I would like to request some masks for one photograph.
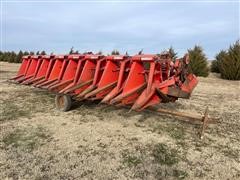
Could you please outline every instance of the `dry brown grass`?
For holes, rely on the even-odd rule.
[[[202,113],[207,105],[210,110],[210,115],[220,117],[219,124],[210,126],[206,131],[204,139],[200,140],[198,134],[199,127],[178,121],[177,118],[154,114],[147,112],[133,112],[129,113],[127,109],[87,102],[77,104],[73,110],[65,113],[57,111],[54,107],[54,95],[26,86],[11,84],[4,81],[14,75],[19,65],[0,62],[1,69],[0,76],[0,85],[1,89],[0,96],[1,107],[0,112],[0,179],[10,178],[17,179],[79,179],[83,178],[90,179],[226,179],[240,179],[240,139],[239,135],[240,125],[240,116],[239,112],[240,106],[240,81],[229,81],[220,79],[213,73],[207,79],[202,77],[190,100],[180,100],[173,104],[164,104],[163,106],[173,110],[195,113]]]

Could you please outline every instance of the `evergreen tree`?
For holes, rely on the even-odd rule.
[[[22,53],[21,49],[17,55],[15,63],[16,62],[17,63],[21,63],[22,61],[23,51]]]
[[[40,55],[46,55],[46,52],[45,51],[41,51]]]
[[[23,52],[21,51],[20,50],[18,54],[17,55],[14,51],[8,52],[10,51],[2,52],[0,50],[0,61],[8,62],[13,63],[17,63],[21,62],[21,59],[23,55]]]
[[[0,61],[6,61],[6,53],[8,52],[1,52]]]
[[[3,61],[3,53],[4,52],[0,51],[0,61]]]
[[[220,72],[217,60],[213,60],[211,63],[211,72],[220,73]]]
[[[225,56],[222,56],[220,62],[220,69],[221,77],[225,79],[234,80],[240,80],[240,43],[238,39],[235,44],[231,45],[228,50],[228,51]]]
[[[2,61],[6,62],[7,58],[6,60],[7,56],[7,52],[3,52],[2,59]]]
[[[120,55],[119,51],[117,50],[113,50],[111,54],[114,55]]]
[[[24,56],[29,55],[29,52],[25,51],[23,54]]]
[[[31,50],[29,54],[31,55],[33,55],[36,54],[32,51]]]
[[[16,61],[16,53],[13,51],[9,53],[8,62],[13,63]]]
[[[170,55],[170,56],[173,61],[176,60],[177,56],[177,54],[174,50],[172,46],[171,46],[168,51]]]
[[[193,49],[189,49],[188,51],[190,60],[190,66],[192,71],[196,76],[200,76],[207,77],[209,73],[209,71],[207,59],[204,53],[203,54],[203,49],[199,46],[196,45]]]
[[[221,66],[222,60],[226,58],[227,56],[227,52],[223,50],[221,50],[215,57],[216,60],[212,61],[211,66],[211,71],[213,72],[220,73],[221,71]]]
[[[101,55],[103,54],[101,50],[96,54]]]
[[[36,55],[40,55],[40,52],[38,51],[37,50]]]
[[[9,62],[10,60],[10,53],[9,52],[5,52],[4,55],[4,60],[5,62]]]

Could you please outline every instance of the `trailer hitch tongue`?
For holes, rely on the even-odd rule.
[[[201,127],[200,131],[199,132],[200,138],[203,139],[204,135],[204,133],[209,124],[214,124],[218,123],[219,118],[215,118],[209,117],[209,109],[207,106],[204,112],[204,115],[199,115],[187,113],[174,111],[160,108],[149,107],[148,110],[158,112],[162,114],[173,116],[180,117],[179,120],[181,120],[195,124],[199,124]]]

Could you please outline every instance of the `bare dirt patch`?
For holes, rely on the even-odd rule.
[[[0,179],[10,178],[17,179],[78,179],[82,178],[91,179],[209,179],[240,179],[240,139],[239,135],[240,125],[240,82],[223,80],[213,73],[207,78],[199,78],[200,81],[190,100],[180,100],[175,103],[160,105],[165,107],[179,111],[195,113],[203,113],[206,106],[210,108],[210,115],[220,117],[219,124],[210,126],[206,131],[204,139],[200,140],[198,134],[199,127],[179,121],[177,118],[146,112],[131,112],[127,109],[103,105],[91,102],[84,102],[76,104],[73,110],[65,113],[57,111],[54,106],[54,95],[48,92],[21,85],[11,84],[5,81],[16,74],[19,65],[0,62],[0,101],[1,105],[0,112]]]

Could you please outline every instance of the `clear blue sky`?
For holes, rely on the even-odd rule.
[[[172,45],[180,56],[196,44],[201,45],[207,55],[211,60],[219,50],[227,48],[239,38],[239,2],[189,2],[143,2],[90,2],[43,2],[20,2],[20,0],[7,2],[2,0],[2,40],[2,50],[7,51],[32,50],[30,51],[45,50],[48,52],[61,53],[67,53],[72,46],[81,52],[86,51],[101,51],[108,53],[115,49],[121,50],[119,52],[134,54],[143,48],[145,53],[158,53]]]

